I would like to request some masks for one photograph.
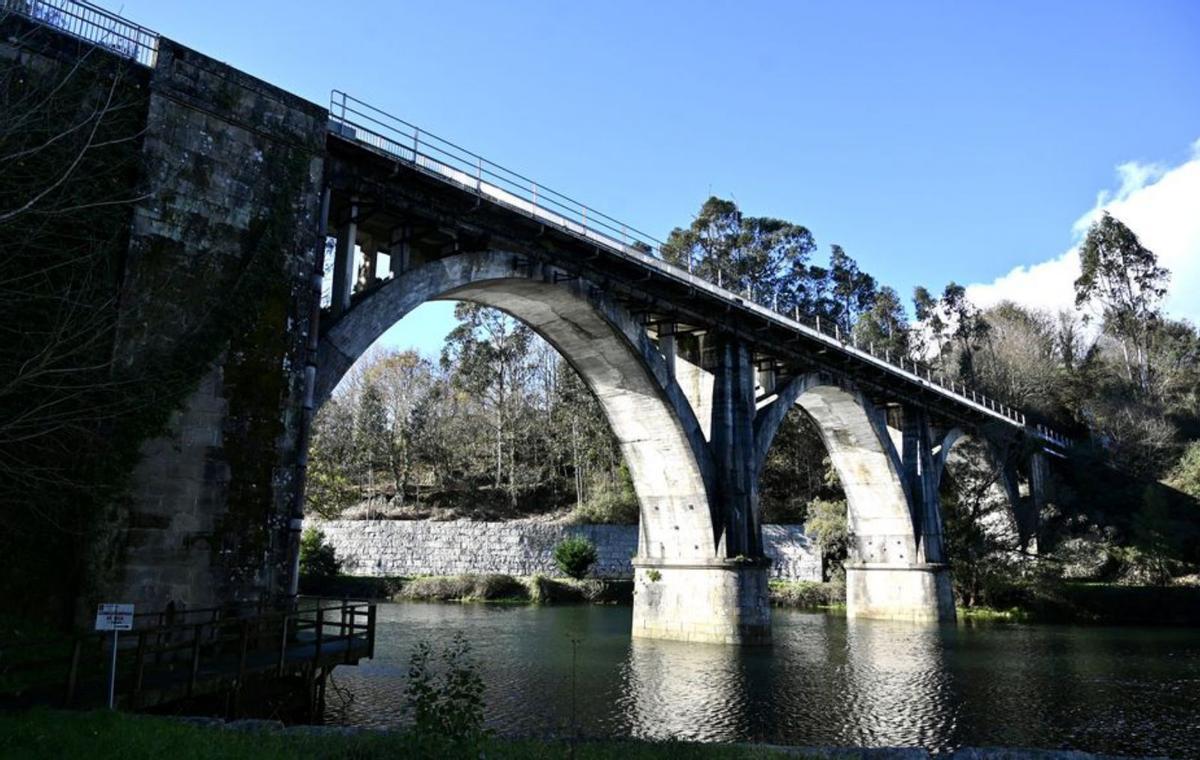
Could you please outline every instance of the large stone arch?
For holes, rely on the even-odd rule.
[[[641,507],[639,556],[662,560],[710,560],[716,556],[712,494],[713,469],[704,436],[691,408],[669,372],[662,355],[638,322],[593,284],[509,252],[491,251],[453,255],[407,270],[363,298],[331,325],[320,340],[314,404],[319,408],[348,369],[385,331],[422,303],[432,300],[465,300],[500,309],[523,321],[549,342],[577,371],[598,398],[627,460]]]
[[[777,430],[791,407],[798,404],[816,425],[846,495],[851,548],[847,568],[847,607],[849,616],[892,617],[941,620],[954,618],[954,609],[948,573],[942,559],[940,516],[937,511],[936,490],[934,460],[928,449],[927,426],[922,418],[909,421],[899,439],[913,450],[899,451],[883,412],[850,382],[829,373],[813,372],[792,378],[761,404],[755,420],[755,472],[760,473]]]

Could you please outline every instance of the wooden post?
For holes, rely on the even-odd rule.
[[[249,642],[249,634],[250,620],[243,619],[241,623],[240,641],[239,648],[238,683],[238,689],[242,688],[245,679],[247,654]]]
[[[324,635],[323,626],[323,611],[318,609],[315,625],[315,640],[314,663],[318,663],[320,658]]]
[[[286,654],[288,631],[288,624],[290,617],[290,613],[285,613],[283,617],[283,621],[277,667],[277,676],[283,676]]]
[[[201,633],[203,624],[196,623],[193,628],[193,637],[191,664],[187,693],[190,697],[194,692],[198,677],[201,645]]]
[[[343,609],[343,617],[348,618],[348,622],[343,631],[346,643],[343,662],[347,664],[352,664],[352,650],[357,623],[358,611],[358,605],[354,605]]]
[[[376,605],[372,603],[368,605],[367,622],[368,627],[367,636],[368,651],[367,654],[368,659],[373,659],[375,646],[376,624]]]
[[[78,676],[79,662],[83,643],[81,638],[76,638],[74,641],[69,671],[64,706],[69,708],[73,702],[78,681]]]
[[[134,709],[138,709],[139,703],[140,693],[142,689],[144,677],[146,640],[146,631],[143,629],[138,632],[137,646],[135,664],[135,672],[134,681],[130,706]]]

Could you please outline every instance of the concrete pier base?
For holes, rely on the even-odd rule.
[[[846,575],[847,617],[907,620],[930,622],[947,622],[955,620],[956,615],[950,573],[946,564],[922,564],[904,565],[877,563],[847,564],[845,566]]]
[[[632,637],[743,645],[761,645],[770,643],[770,608],[768,594],[768,564],[764,561],[750,562],[727,560],[685,562],[635,558],[633,562],[635,578]]]

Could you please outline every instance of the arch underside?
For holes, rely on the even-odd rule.
[[[686,400],[667,372],[663,358],[638,322],[588,283],[577,279],[555,282],[554,271],[503,252],[454,255],[405,272],[356,304],[321,339],[316,404],[323,403],[346,370],[390,327],[423,302],[434,300],[470,301],[502,310],[531,327],[570,363],[597,397],[621,446],[641,505],[640,556],[662,559],[706,559],[715,556],[714,523],[710,506],[711,469],[701,430]]]
[[[823,373],[812,373],[792,379],[779,393],[780,407],[762,410],[764,422],[757,448],[760,462],[764,461],[769,445],[787,409],[797,403],[816,425],[846,496],[852,562],[882,563],[903,565],[920,561],[910,505],[911,495],[901,473],[901,463],[881,415],[854,389]]]
[[[969,495],[982,503],[973,506],[978,510],[982,528],[994,538],[1015,548],[1021,543],[1022,538],[1017,511],[1022,501],[1014,472],[1009,472],[995,452],[984,439],[956,430],[946,436],[942,455],[942,481],[948,475],[961,486],[976,492]]]

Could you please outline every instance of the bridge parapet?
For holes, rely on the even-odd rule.
[[[153,31],[84,0],[0,0],[0,13],[12,12],[76,38],[96,45],[108,51],[150,68],[156,65],[160,35]]]

